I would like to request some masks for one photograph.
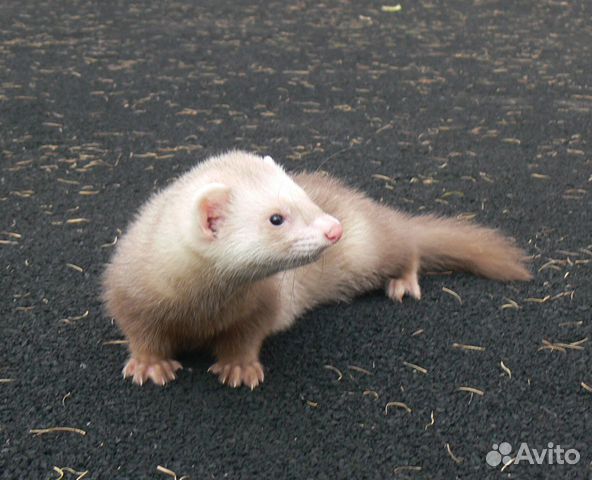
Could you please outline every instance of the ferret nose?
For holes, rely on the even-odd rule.
[[[343,228],[340,222],[335,218],[330,215],[326,214],[317,218],[314,223],[323,233],[326,239],[332,243],[339,241],[342,236],[343,232]]]
[[[331,243],[335,243],[341,239],[343,232],[343,228],[341,224],[337,222],[330,227],[328,231],[325,232],[325,236]]]
[[[327,214],[323,214],[315,219],[311,226],[321,231],[327,240],[332,243],[339,241],[343,234],[343,228],[341,224],[337,219],[332,216]]]

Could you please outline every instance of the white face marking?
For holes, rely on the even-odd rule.
[[[335,242],[330,233],[331,228],[340,222],[328,215],[310,199],[304,190],[291,179],[282,168],[269,157],[265,157],[261,163],[261,157],[245,158],[240,170],[229,179],[230,199],[223,220],[218,229],[216,241],[212,242],[210,252],[218,267],[235,275],[246,275],[250,279],[259,278],[315,261],[324,250]],[[282,222],[272,222],[271,218],[275,216],[282,216]]]

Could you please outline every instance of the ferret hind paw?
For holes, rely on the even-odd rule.
[[[402,302],[404,295],[406,294],[418,300],[421,298],[421,292],[418,280],[417,274],[413,273],[400,278],[394,279],[390,279],[387,284],[386,291],[387,296],[394,301]]]
[[[209,368],[207,372],[217,375],[220,382],[234,388],[244,385],[253,390],[264,381],[264,372],[261,363],[257,361],[247,363],[238,361],[239,362],[232,361],[228,362],[224,361],[218,361]]]
[[[182,365],[177,361],[170,359],[155,359],[141,360],[131,357],[126,364],[122,372],[124,378],[131,377],[133,382],[141,386],[149,379],[158,385],[163,386],[168,382],[176,379],[175,371],[182,369]]]

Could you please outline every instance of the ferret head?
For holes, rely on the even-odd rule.
[[[192,212],[194,221],[191,234],[199,253],[211,259],[218,269],[231,274],[256,279],[315,261],[325,249],[337,242],[342,236],[343,230],[339,221],[326,213],[310,199],[303,189],[299,186],[269,157],[262,157],[242,152],[233,152],[211,160],[202,165],[212,180],[201,186],[195,194]]]

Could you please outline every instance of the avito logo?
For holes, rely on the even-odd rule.
[[[558,445],[554,445],[552,442],[548,443],[547,448],[539,450],[529,447],[527,443],[523,442],[514,456],[512,456],[512,446],[506,441],[501,443],[492,445],[492,449],[486,456],[486,461],[490,466],[495,467],[501,464],[506,464],[511,461],[515,464],[523,463],[536,464],[566,464],[573,465],[579,462],[580,458],[580,454],[578,450],[574,449],[565,449]]]

